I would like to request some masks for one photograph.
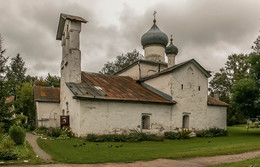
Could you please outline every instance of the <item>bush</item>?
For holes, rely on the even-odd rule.
[[[163,141],[163,137],[157,136],[153,134],[139,133],[132,133],[128,134],[110,134],[102,135],[88,134],[86,138],[87,141],[98,142],[133,142],[150,141]]]
[[[189,130],[183,129],[183,130],[176,132],[166,132],[164,133],[164,137],[167,139],[172,139],[172,140],[176,139],[180,140],[181,139],[186,139],[190,138],[190,135],[191,131]]]
[[[226,136],[228,135],[227,130],[218,128],[209,128],[211,129],[203,130],[196,132],[196,136],[199,137],[203,137],[208,138],[215,137]]]
[[[14,141],[9,137],[11,136],[5,135],[4,134],[0,140],[1,141],[0,144],[0,149],[12,149],[14,146]]]
[[[15,152],[14,154],[14,151],[10,149],[1,149],[0,152],[0,160],[17,160],[18,156]]]
[[[48,128],[46,132],[48,136],[53,137],[58,137],[62,134],[62,130],[59,128]]]
[[[25,131],[19,126],[14,125],[10,127],[9,132],[10,137],[12,138],[15,143],[15,144],[20,145],[24,143],[25,139]]]

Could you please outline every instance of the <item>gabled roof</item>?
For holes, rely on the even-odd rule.
[[[74,98],[85,99],[93,99],[98,100],[100,99],[105,100],[128,101],[138,102],[157,103],[173,104],[177,102],[175,102],[167,99],[159,95],[143,86],[139,84],[134,80],[130,77],[125,76],[103,75],[105,74],[92,73],[82,72],[81,78],[83,82],[79,83],[66,83],[68,87],[72,92],[74,94]]]
[[[129,69],[139,63],[147,64],[157,66],[161,65],[162,66],[167,67],[167,63],[161,62],[157,62],[146,60],[138,60],[128,66],[113,74],[114,75],[120,74],[121,73]]]
[[[158,76],[162,75],[167,74],[177,69],[178,69],[183,66],[189,63],[193,63],[207,78],[211,76],[210,72],[204,69],[195,59],[191,59],[191,60],[186,61],[175,65],[171,67],[161,71],[162,72],[157,73],[147,77],[140,79],[140,81],[143,81],[158,77]]]
[[[220,106],[227,107],[228,105],[228,104],[222,101],[217,99],[210,96],[208,96],[208,99],[207,104],[211,106]]]
[[[80,22],[87,23],[87,22],[84,18],[77,16],[70,15],[61,13],[60,16],[58,27],[56,38],[56,40],[61,40],[62,36],[62,35],[64,28],[65,21],[66,19]]]
[[[50,87],[38,86],[34,86],[34,101],[37,102],[55,102],[59,103],[60,99],[60,88]]]

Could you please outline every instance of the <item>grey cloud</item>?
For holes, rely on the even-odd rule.
[[[53,2],[49,0],[41,1],[27,0],[27,2],[14,0],[8,1],[1,1],[0,11],[5,14],[0,17],[1,26],[0,31],[5,39],[4,43],[8,48],[6,55],[13,56],[20,52],[25,61],[28,68],[28,73],[32,75],[47,75],[48,72],[59,76],[59,66],[61,58],[61,50],[60,41],[55,40],[58,22],[60,13],[66,13],[81,16],[90,21],[82,26],[81,39],[82,61],[82,70],[89,71],[99,71],[105,62],[114,60],[117,55],[136,49],[143,53],[140,38],[152,25],[153,15],[152,17],[153,10],[157,10],[157,26],[168,35],[173,34],[174,43],[179,49],[179,53],[175,61],[180,62],[189,59],[194,58],[209,70],[217,71],[223,65],[228,55],[234,53],[246,53],[250,51],[250,47],[259,32],[259,20],[260,12],[258,8],[260,1],[254,0],[249,1],[239,0],[232,0],[228,1],[220,0],[214,0],[210,1],[206,0],[189,1],[185,3],[178,1],[159,2],[155,5],[145,9],[143,13],[137,14],[132,7],[124,5],[121,13],[119,13],[119,25],[105,25],[100,23],[96,14],[101,15],[106,15],[102,11],[96,12],[92,5],[95,1],[70,1],[58,0]],[[112,11],[114,6],[108,6]]]

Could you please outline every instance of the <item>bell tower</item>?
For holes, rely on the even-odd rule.
[[[80,41],[81,23],[87,23],[87,21],[81,17],[64,14],[61,14],[58,26],[57,34],[56,38],[57,40],[61,40],[62,52],[62,59],[60,68],[61,72],[61,85],[65,84],[67,82],[71,82],[80,83],[81,81],[81,56],[80,45]]]

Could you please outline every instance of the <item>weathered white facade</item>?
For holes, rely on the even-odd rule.
[[[42,112],[37,112],[36,117],[36,123],[37,127],[59,127],[59,120],[60,110],[59,103],[43,102],[36,102],[36,105],[37,111],[41,111]]]
[[[112,76],[94,73],[80,72],[81,57],[79,39],[79,34],[81,30],[81,23],[86,23],[87,21],[80,17],[61,14],[57,35],[57,39],[61,41],[62,48],[61,75],[60,104],[36,103],[37,110],[46,110],[38,116],[42,118],[48,117],[51,118],[56,118],[55,114],[69,116],[71,130],[78,136],[82,136],[93,133],[98,134],[121,133],[128,133],[134,131],[161,134],[166,131],[173,131],[180,128],[187,128],[193,130],[199,130],[213,127],[226,128],[226,108],[227,104],[211,97],[208,97],[208,80],[210,73],[201,66],[198,62],[193,59],[182,63],[176,64],[175,60],[178,50],[171,42],[167,48],[168,37],[160,31],[156,24],[156,20],[154,20],[154,24],[150,30],[142,36],[142,44],[145,51],[145,60],[138,61],[116,73]],[[50,122],[48,126],[56,126],[60,124],[59,119],[52,119],[57,121]],[[168,66],[165,62],[165,52],[169,58]]]

